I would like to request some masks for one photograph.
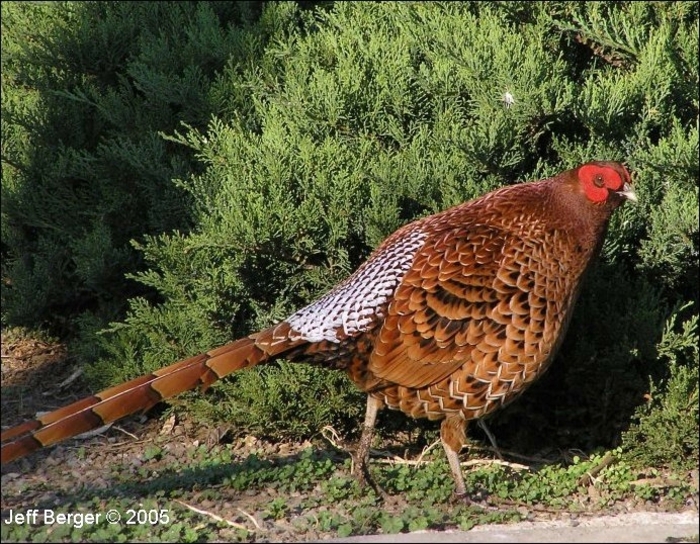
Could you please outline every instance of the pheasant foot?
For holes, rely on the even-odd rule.
[[[497,511],[500,509],[496,506],[492,505],[487,502],[487,495],[480,491],[473,494],[467,493],[461,493],[453,492],[451,499],[451,502],[457,504],[462,504],[480,509],[486,511]]]

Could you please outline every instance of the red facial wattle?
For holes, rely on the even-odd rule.
[[[596,203],[601,203],[607,200],[610,192],[617,192],[623,190],[625,182],[622,178],[619,172],[612,168],[605,166],[600,166],[593,164],[588,164],[583,166],[579,169],[578,174],[586,195],[590,200]]]

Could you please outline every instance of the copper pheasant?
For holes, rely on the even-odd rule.
[[[377,411],[385,406],[417,418],[441,420],[441,438],[459,496],[467,494],[457,455],[465,441],[466,422],[485,416],[518,396],[547,369],[563,339],[585,273],[600,250],[612,212],[626,200],[636,200],[627,169],[615,162],[591,162],[544,180],[507,186],[445,211],[407,224],[386,239],[357,271],[324,296],[270,328],[96,394],[2,433],[2,463],[150,407],[164,399],[198,386],[205,387],[232,372],[280,358],[343,369],[368,398],[364,428],[355,457],[355,473],[363,480]]]

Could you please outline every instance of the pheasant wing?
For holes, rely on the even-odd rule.
[[[545,250],[535,242],[510,234],[495,226],[472,224],[468,227],[460,227],[433,234],[417,253],[411,267],[401,281],[387,310],[387,316],[378,333],[368,368],[378,379],[411,388],[421,388],[440,381],[468,363],[468,373],[483,382],[525,375],[525,367],[532,363],[538,364],[548,354],[547,341],[554,338],[552,327],[545,318],[558,307],[556,300],[548,301],[547,292],[551,287],[541,253]]]

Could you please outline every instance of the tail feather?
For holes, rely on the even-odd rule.
[[[9,429],[1,433],[1,462],[4,464],[39,449],[110,423],[128,415],[149,409],[160,401],[197,387],[207,388],[215,381],[235,371],[268,361],[295,347],[296,343],[289,341],[270,343],[269,338],[273,337],[274,328],[262,333],[241,339],[206,353],[194,356],[135,379],[113,387],[37,418]]]

